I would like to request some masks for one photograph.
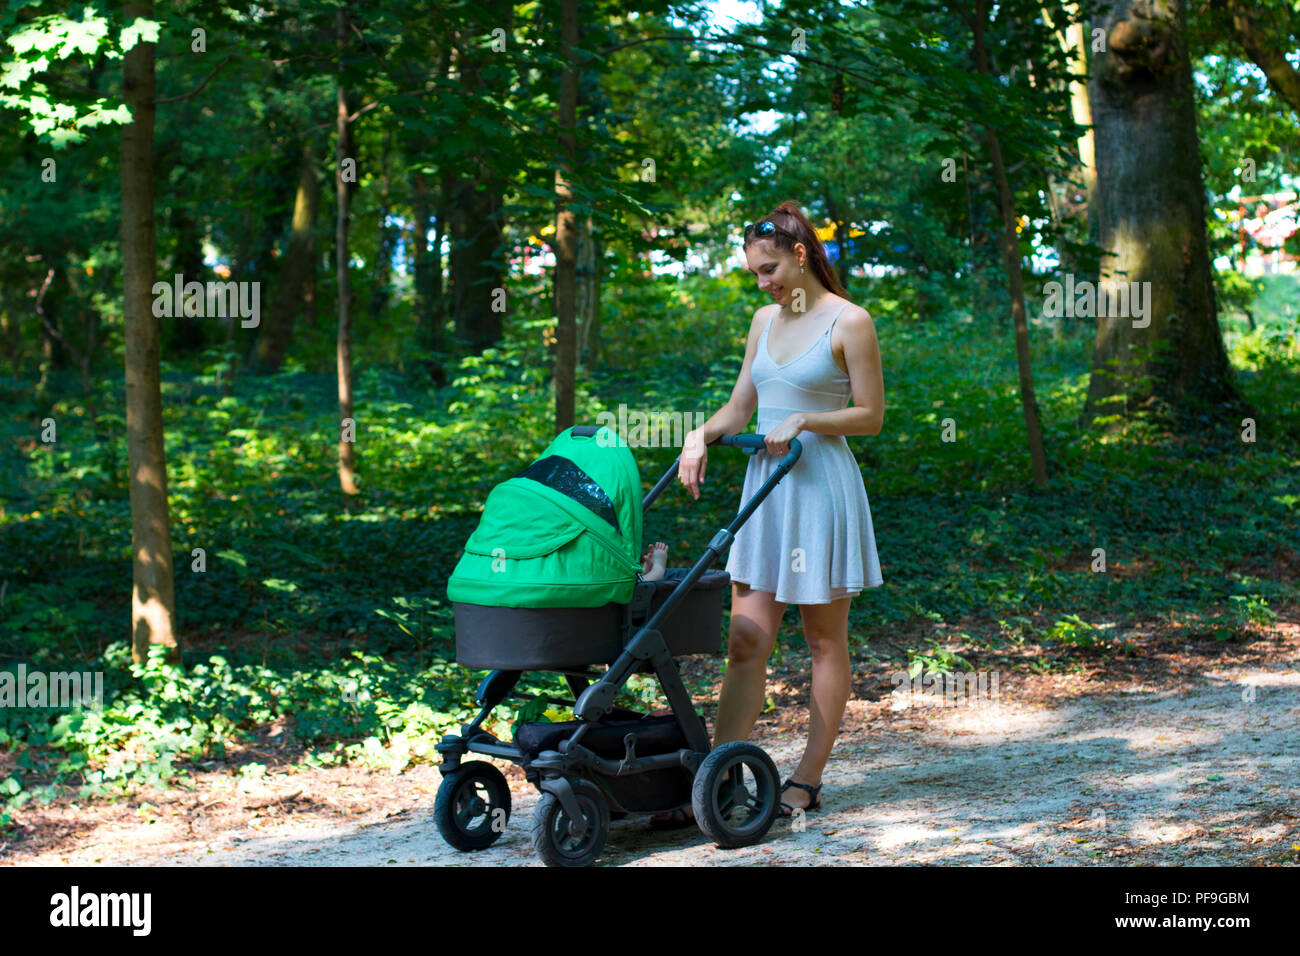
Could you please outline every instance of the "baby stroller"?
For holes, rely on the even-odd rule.
[[[583,426],[566,429],[527,470],[495,487],[447,587],[454,609],[458,664],[491,671],[477,689],[478,716],[438,744],[443,778],[435,802],[435,822],[444,839],[459,850],[484,849],[500,838],[512,809],[505,776],[488,761],[461,761],[467,752],[504,758],[522,766],[527,778],[541,793],[530,832],[537,854],[549,866],[586,866],[599,856],[608,836],[610,815],[664,813],[690,803],[702,832],[719,847],[747,846],[762,840],[772,825],[779,805],[779,776],[770,756],[754,744],[737,741],[712,749],[704,720],[694,709],[674,657],[717,652],[720,643],[722,595],[731,577],[723,570],[709,568],[730,546],[737,531],[797,461],[802,449],[796,438],[775,471],[727,527],[718,530],[693,568],[669,570],[661,581],[638,581],[643,515],[677,475],[679,458],[641,501],[641,478],[629,447],[610,428]],[[572,707],[576,721],[521,723],[509,742],[484,730],[482,723],[505,698],[540,699],[513,692],[525,670],[562,674],[574,700],[545,697],[547,703]],[[615,705],[616,697],[635,672],[654,673],[670,706],[671,714],[658,717]],[[765,447],[762,435],[724,436],[712,443],[740,447],[749,455]]]

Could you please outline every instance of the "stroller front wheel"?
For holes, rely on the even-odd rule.
[[[609,808],[605,796],[595,784],[585,779],[570,779],[570,784],[583,816],[581,824],[577,828],[564,810],[557,796],[550,792],[543,792],[535,811],[532,832],[534,846],[539,856],[547,866],[581,867],[589,865],[599,856],[607,839],[610,826]]]
[[[472,851],[486,848],[498,840],[504,831],[511,809],[510,791],[505,777],[497,767],[484,761],[472,761],[461,765],[443,778],[436,795],[434,809],[435,824],[445,841],[460,851]]]
[[[769,755],[761,748],[749,742],[733,741],[724,744],[710,752],[697,770],[692,789],[692,805],[696,821],[705,835],[720,848],[731,848],[748,846],[758,842],[766,835],[776,817],[779,799],[779,775]]]

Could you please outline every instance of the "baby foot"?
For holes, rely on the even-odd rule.
[[[659,580],[665,576],[668,547],[664,542],[656,542],[653,546],[647,549],[642,559],[643,579],[647,581]]]

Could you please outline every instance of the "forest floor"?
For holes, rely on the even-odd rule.
[[[1246,642],[1189,641],[1165,621],[1132,626],[1123,635],[1134,651],[1076,652],[1068,667],[1028,671],[1031,649],[978,652],[978,668],[999,672],[998,699],[950,707],[894,689],[889,667],[864,647],[855,663],[855,686],[841,735],[824,776],[823,811],[808,815],[802,831],[780,820],[759,846],[723,852],[694,829],[653,832],[642,816],[615,821],[600,865],[1261,865],[1300,864],[1300,609],[1290,607]],[[443,843],[431,815],[440,775],[433,765],[415,765],[396,775],[354,767],[303,767],[289,727],[273,727],[241,757],[267,766],[265,777],[247,780],[237,773],[237,761],[190,774],[182,785],[118,800],[62,801],[24,808],[16,827],[0,838],[0,863],[12,865],[540,865],[528,836],[537,793],[505,762],[515,808],[503,838],[487,851],[462,855]],[[762,718],[754,739],[770,751],[784,777],[796,765],[807,725],[807,656],[789,651],[772,669],[768,689],[777,707]],[[694,688],[713,686],[696,701],[710,718],[720,676],[718,660],[699,658],[686,665]],[[984,622],[953,623],[956,630]]]

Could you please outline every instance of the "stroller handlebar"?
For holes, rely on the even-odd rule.
[[[722,435],[708,445],[727,445],[741,448],[748,454],[752,454],[757,451],[765,448],[765,434],[748,434]],[[797,438],[792,438],[789,443],[789,450],[782,463],[791,466],[797,461],[801,453],[801,444]]]
[[[755,433],[750,434],[723,435],[710,442],[709,446],[720,445],[739,447],[749,455],[765,448],[765,435]],[[796,437],[789,442],[789,450],[782,463],[787,469],[797,461],[801,454],[801,444]],[[600,426],[574,426],[571,433],[578,437],[595,437]]]
[[[800,457],[802,446],[798,438],[792,438],[789,443],[789,450],[778,464],[776,471],[755,498],[755,503],[762,500],[776,483],[793,467]],[[739,447],[749,456],[765,448],[765,434],[750,433],[720,436],[708,444]],[[653,503],[676,477],[680,461],[680,456],[642,500],[642,512],[646,514]],[[574,426],[571,433],[578,437],[595,437],[601,426]]]

